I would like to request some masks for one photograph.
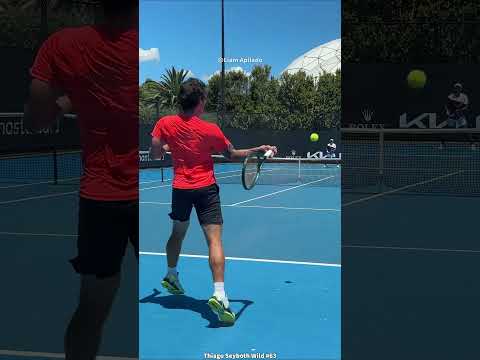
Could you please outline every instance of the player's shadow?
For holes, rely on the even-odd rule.
[[[229,325],[219,322],[218,318],[211,310],[207,304],[207,299],[201,300],[184,295],[174,295],[160,296],[161,292],[156,289],[153,289],[153,293],[150,295],[140,299],[140,303],[151,303],[160,305],[167,309],[180,309],[192,311],[199,314],[210,323],[206,326],[209,328],[213,328],[228,327]],[[238,321],[247,307],[253,304],[253,302],[249,300],[233,300],[229,299],[229,303],[239,303],[243,304],[242,308],[236,313],[236,322]]]

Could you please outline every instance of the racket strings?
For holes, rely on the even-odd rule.
[[[245,184],[248,188],[254,185],[257,179],[258,175],[259,167],[259,163],[257,158],[250,158],[252,159],[248,159],[244,167],[244,175],[243,175]]]

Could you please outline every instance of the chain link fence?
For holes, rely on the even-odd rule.
[[[231,128],[244,130],[255,129],[261,129],[284,130],[288,131],[300,129],[307,130],[329,129],[340,128],[341,124],[341,116],[340,112],[324,114],[313,114],[299,113],[285,114],[263,113],[226,113],[223,119],[219,113],[215,112],[205,112],[201,117],[203,120],[214,123],[223,129]],[[167,115],[176,114],[176,111],[161,111],[157,113],[156,108],[150,108],[140,110],[140,124],[153,124],[157,122],[159,118]]]

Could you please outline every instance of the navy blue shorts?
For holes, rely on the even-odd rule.
[[[200,225],[219,224],[223,224],[223,220],[219,192],[219,188],[217,184],[214,184],[203,188],[195,189],[179,189],[173,188],[172,193],[172,210],[169,215],[172,220],[182,221],[186,221],[190,219],[191,212],[193,207],[195,207]]]

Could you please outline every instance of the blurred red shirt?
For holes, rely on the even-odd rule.
[[[80,193],[82,197],[98,200],[134,200],[138,198],[138,30],[134,28],[123,30],[113,30],[104,26],[84,26],[61,30],[48,38],[39,51],[31,71],[33,77],[52,84],[63,90],[69,97],[78,116],[84,170],[80,185]]]

